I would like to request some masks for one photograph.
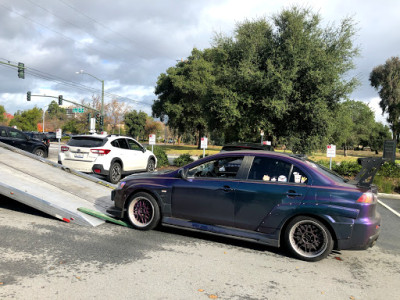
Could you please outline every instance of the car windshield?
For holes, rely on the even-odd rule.
[[[68,143],[69,146],[82,147],[100,147],[104,145],[106,143],[107,139],[105,138],[89,137],[85,137],[82,136],[78,137],[72,137]]]

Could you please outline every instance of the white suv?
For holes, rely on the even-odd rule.
[[[124,175],[142,171],[152,172],[156,169],[157,161],[156,156],[131,137],[111,135],[106,136],[93,134],[95,135],[80,135],[72,136],[70,140],[66,145],[61,147],[61,152],[58,158],[58,162],[66,167],[87,173],[94,173],[107,176],[108,181],[112,183],[117,183],[121,178]]]

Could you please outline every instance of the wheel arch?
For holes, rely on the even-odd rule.
[[[338,239],[336,232],[332,226],[326,218],[326,216],[322,216],[317,214],[308,213],[300,212],[296,214],[295,214],[290,217],[286,219],[282,226],[279,235],[279,246],[280,248],[283,243],[281,242],[284,241],[284,236],[287,228],[290,222],[295,218],[300,216],[309,217],[313,218],[321,222],[329,231],[332,237],[332,239],[334,243],[334,249],[338,248],[337,247]]]
[[[111,169],[111,165],[115,162],[119,163],[121,166],[121,171],[125,170],[124,169],[124,166],[121,158],[117,157],[114,157],[111,161],[110,163],[109,170]]]
[[[162,203],[160,198],[158,194],[151,190],[143,187],[139,187],[139,188],[132,190],[132,192],[130,192],[129,196],[126,197],[126,200],[124,204],[124,207],[121,218],[125,217],[125,215],[130,199],[135,196],[134,195],[139,193],[142,192],[146,193],[152,196],[156,201],[158,205],[160,210],[161,216],[163,215],[163,206],[160,204]]]

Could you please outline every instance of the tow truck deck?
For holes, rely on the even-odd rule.
[[[77,210],[83,208],[105,214],[107,209],[113,206],[110,196],[111,192],[116,186],[91,176],[72,170],[64,168],[63,166],[0,142],[0,194],[25,204],[64,221],[70,223],[88,226],[97,226],[106,222]]]

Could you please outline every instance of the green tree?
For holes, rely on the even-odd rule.
[[[5,115],[6,113],[4,106],[0,105],[0,124],[5,124],[6,120],[7,120]]]
[[[207,130],[208,119],[207,106],[211,96],[214,83],[213,70],[212,65],[209,61],[205,60],[202,52],[194,48],[191,55],[187,60],[178,63],[176,66],[168,69],[166,74],[164,73],[159,76],[155,92],[158,97],[152,106],[153,116],[158,117],[163,121],[168,117],[168,126],[178,131],[178,136],[187,132],[191,132],[197,136],[198,144],[200,148],[200,138],[204,135]]]
[[[146,120],[148,116],[145,112],[133,110],[125,115],[124,120],[125,124],[128,128],[127,132],[130,136],[135,137],[138,141],[141,136],[143,138],[145,132]]]
[[[322,29],[320,16],[308,10],[294,7],[272,17],[270,23],[265,17],[255,21],[246,21],[236,26],[234,37],[215,35],[212,48],[201,51],[194,49],[187,61],[180,62],[167,70],[167,74],[161,74],[157,83],[156,90],[157,99],[153,106],[153,115],[162,119],[168,117],[168,124],[171,128],[179,129],[179,135],[196,132],[199,138],[203,131],[212,132],[217,130],[224,136],[226,141],[259,141],[261,130],[276,140],[286,141],[294,152],[308,152],[325,144],[331,131],[331,116],[338,102],[347,98],[357,84],[356,80],[345,75],[354,67],[353,58],[358,55],[358,49],[352,45],[355,29],[351,19],[344,19],[338,27],[332,26]]]
[[[57,102],[53,100],[49,105],[47,111],[49,118],[56,118],[62,120],[64,120],[66,117],[66,110],[63,108],[59,106]]]
[[[10,121],[10,126],[17,126],[17,128],[23,131],[37,131],[37,125],[42,119],[42,109],[40,109],[36,107],[33,107],[35,108],[29,110],[23,111],[18,111],[14,114],[14,118]]]
[[[379,150],[383,150],[384,142],[386,140],[387,140],[391,139],[391,135],[390,128],[387,126],[379,122],[376,122],[374,126],[373,130],[371,130],[370,139],[370,144],[371,150],[374,150],[377,155]]]
[[[381,99],[380,104],[383,113],[387,112],[388,116],[387,120],[391,126],[393,134],[393,139],[399,140],[400,126],[400,61],[399,57],[393,57],[388,59],[384,65],[380,65],[374,68],[370,75],[369,79],[371,84],[378,92]]]

